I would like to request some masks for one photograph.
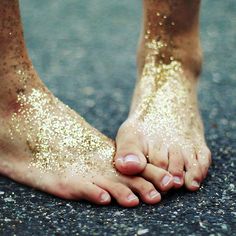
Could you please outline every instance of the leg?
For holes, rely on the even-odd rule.
[[[112,158],[114,154],[114,147],[113,142],[89,125],[85,120],[56,98],[50,93],[38,76],[32,65],[27,53],[22,31],[19,8],[17,0],[0,0],[0,107],[0,173],[22,183],[66,199],[83,199],[100,204],[108,204],[113,196],[120,205],[129,207],[137,205],[139,201],[134,192],[138,193],[145,202],[152,204],[160,201],[160,195],[152,184],[140,177],[128,178],[117,173],[112,166]]]
[[[202,59],[199,35],[199,16],[200,0],[193,1],[183,0],[144,0],[143,5],[144,13],[143,24],[138,53],[138,78],[128,119],[123,123],[118,132],[117,137],[117,153],[115,159],[116,166],[119,171],[125,174],[133,174],[142,171],[146,163],[146,158],[155,166],[169,171],[174,178],[174,186],[178,188],[182,186],[185,182],[186,187],[191,190],[197,190],[207,173],[211,157],[205,141],[203,126],[197,104],[197,88],[198,76],[200,72]],[[133,162],[124,162],[127,155],[132,157]]]

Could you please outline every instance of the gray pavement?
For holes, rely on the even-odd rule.
[[[166,195],[160,204],[153,206],[142,204],[134,209],[124,209],[114,204],[108,207],[100,207],[83,202],[64,201],[16,183],[0,175],[0,236],[6,236],[15,235],[19,236],[38,235],[144,235],[236,235],[236,178],[235,174],[236,160],[236,53],[236,5],[235,0],[219,1],[203,1],[202,5],[201,31],[205,55],[204,68],[200,85],[199,95],[206,131],[207,140],[213,153],[213,163],[208,177],[199,191],[195,193],[191,193],[184,190],[174,191]],[[67,0],[49,0],[22,0],[21,5],[27,43],[33,62],[41,77],[50,89],[62,100],[81,114],[93,125],[108,136],[114,138],[117,130],[122,121],[126,118],[135,80],[135,52],[141,14],[141,1],[133,0]]]

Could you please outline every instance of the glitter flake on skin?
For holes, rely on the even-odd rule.
[[[138,83],[141,92],[138,104],[135,113],[131,116],[135,120],[141,120],[143,124],[139,127],[137,127],[138,131],[145,134],[150,140],[158,132],[163,139],[163,143],[168,142],[170,145],[178,143],[183,148],[188,148],[193,146],[189,141],[194,131],[199,140],[199,144],[203,142],[201,131],[201,124],[197,122],[198,111],[194,109],[196,101],[191,82],[184,73],[183,66],[180,60],[175,59],[172,53],[174,45],[169,36],[163,34],[158,36],[156,41],[152,36],[152,27],[161,23],[168,27],[168,21],[170,26],[174,26],[175,22],[169,20],[167,15],[157,12],[156,17],[162,21],[155,21],[155,17],[151,17],[152,21],[148,23],[149,28],[146,30],[145,41],[145,49],[147,52],[141,77]],[[183,139],[182,143],[178,142]]]
[[[21,93],[18,96],[17,101],[21,107],[18,112],[13,114],[11,119],[12,123],[11,134],[15,131],[20,134],[27,134],[27,145],[29,149],[33,154],[33,158],[30,165],[38,168],[45,172],[53,170],[60,171],[64,171],[67,167],[71,168],[72,165],[74,174],[85,174],[89,171],[103,168],[112,170],[111,165],[112,156],[114,155],[114,147],[108,143],[102,135],[100,136],[88,127],[84,119],[80,118],[75,118],[68,114],[69,107],[63,104],[57,99],[38,89],[33,88],[31,93],[28,95]],[[98,168],[97,161],[97,157],[103,162]],[[78,151],[76,156],[74,150]],[[27,126],[27,130],[23,128]],[[11,139],[14,139],[13,134]]]

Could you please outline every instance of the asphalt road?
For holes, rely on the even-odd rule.
[[[208,177],[199,192],[193,193],[182,190],[169,193],[160,204],[153,206],[142,204],[134,209],[124,209],[114,204],[107,207],[98,207],[85,202],[64,201],[21,185],[0,176],[0,236],[57,235],[209,235],[236,235],[236,176],[235,172],[236,162],[236,54],[236,5],[235,0],[226,1],[203,1],[202,7],[201,26],[202,38],[205,57],[203,74],[199,88],[199,95],[206,131],[207,140],[213,153],[213,163]],[[59,0],[55,1],[41,0],[22,0],[21,5],[27,43],[33,62],[41,77],[50,89],[62,100],[81,114],[93,125],[107,135],[114,138],[119,125],[126,117],[135,80],[135,52],[141,14],[141,1],[133,0],[79,0]]]

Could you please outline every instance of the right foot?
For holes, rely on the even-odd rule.
[[[0,7],[0,131],[0,173],[16,181],[66,199],[84,199],[99,204],[107,204],[111,201],[111,197],[115,198],[120,205],[130,207],[137,205],[140,201],[134,193],[138,193],[144,202],[151,204],[159,202],[161,197],[154,186],[142,177],[125,177],[115,171],[112,164],[114,152],[113,142],[93,128],[77,114],[52,95],[42,83],[34,70],[28,57],[24,42],[17,0],[0,0]],[[162,177],[159,172],[148,176],[156,181]]]
[[[175,188],[179,188],[185,185],[189,190],[194,191],[199,189],[200,185],[206,176],[211,162],[211,155],[205,140],[203,125],[198,107],[197,96],[197,85],[198,77],[201,67],[201,53],[198,29],[198,14],[200,1],[173,0],[171,1],[162,0],[156,1],[144,0],[144,24],[142,32],[138,57],[138,64],[139,78],[137,82],[129,115],[126,121],[121,126],[116,137],[117,150],[115,158],[116,167],[121,173],[131,175],[141,173],[145,167],[148,159],[150,165],[168,170],[173,177]]]

